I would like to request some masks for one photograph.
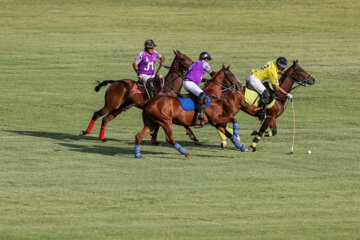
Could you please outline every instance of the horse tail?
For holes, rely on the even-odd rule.
[[[101,82],[97,81],[98,85],[95,87],[95,91],[98,92],[99,92],[102,87],[108,85],[109,83],[113,83],[116,81],[112,80],[106,80]]]

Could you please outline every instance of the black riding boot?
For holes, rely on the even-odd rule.
[[[202,110],[202,98],[201,100],[198,96],[195,100],[195,112],[196,120],[200,120],[200,125],[203,126],[204,126],[204,118]]]
[[[155,95],[154,83],[153,82],[154,79],[151,78],[147,80],[146,84],[150,99],[151,97],[152,99]]]
[[[260,121],[263,121],[266,117],[266,109],[267,103],[268,105],[270,101],[270,97],[271,97],[269,92],[266,88],[260,96],[261,106],[264,109],[262,109],[257,112],[257,116]]]

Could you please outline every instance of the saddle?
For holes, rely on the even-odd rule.
[[[247,82],[245,92],[245,102],[253,106],[254,107],[253,111],[257,111],[262,109],[260,108],[264,105],[263,104],[261,100],[260,94]],[[269,104],[266,105],[265,108],[268,109],[274,106],[275,102],[275,92],[272,86],[267,82],[265,82],[264,85],[269,91],[271,96]]]
[[[178,99],[183,109],[183,110],[187,111],[191,111],[195,110],[195,97],[191,94],[178,94],[176,98]],[[204,109],[210,106],[211,102],[211,100],[209,96],[207,96],[208,101],[206,102],[208,103],[201,108]]]
[[[138,81],[138,82],[134,84],[133,91],[133,93],[146,93],[146,90],[147,88],[148,92],[152,92],[154,95],[154,96],[158,95],[158,93],[164,89],[165,83],[165,77],[160,75],[157,75],[153,78],[151,78],[146,81],[146,85],[146,89],[145,89],[144,82],[142,81]]]

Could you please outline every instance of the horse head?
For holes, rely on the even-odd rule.
[[[294,61],[293,60],[293,65],[288,68],[285,73],[285,76],[287,76],[294,82],[298,83],[298,84],[303,86],[310,85],[314,85],[315,83],[315,79],[308,73],[298,64],[298,60]]]
[[[171,66],[171,69],[175,71],[184,72],[194,63],[188,56],[182,53],[178,50],[173,50],[175,57],[173,62]]]
[[[223,88],[231,88],[236,90],[240,90],[243,89],[243,85],[230,70],[230,65],[227,67],[223,64],[221,69],[213,76],[211,80],[218,82],[223,84]]]
[[[164,90],[167,91],[173,91],[178,92],[181,90],[183,77],[188,69],[194,62],[186,55],[177,50],[178,51],[173,51],[175,55],[175,56],[168,73],[165,78],[165,83]]]

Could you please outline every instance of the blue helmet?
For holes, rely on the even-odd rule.
[[[200,52],[199,59],[205,59],[212,60],[212,59],[209,53],[207,52],[202,52],[201,54]]]

